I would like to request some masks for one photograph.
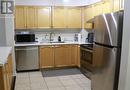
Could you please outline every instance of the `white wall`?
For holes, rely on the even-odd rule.
[[[130,0],[125,0],[125,11],[124,22],[123,37],[123,43],[122,52],[121,65],[120,74],[119,85],[119,89],[117,90],[130,90],[130,7],[129,3],[130,5]]]
[[[14,52],[14,19],[13,14],[1,14],[0,12],[0,46],[8,46],[12,47],[12,51],[13,59],[14,63],[13,61],[14,65],[13,63],[14,67],[14,75],[16,72],[15,65],[16,67],[15,63],[15,59],[14,55],[15,57]],[[6,0],[1,0],[4,1],[8,1]],[[14,1],[12,0],[7,0],[10,1]]]
[[[43,6],[41,5],[48,6],[63,6],[61,5],[68,6],[81,6],[90,4],[95,2],[102,1],[100,0],[68,0],[68,2],[64,2],[64,0],[15,0],[16,5],[30,5]]]

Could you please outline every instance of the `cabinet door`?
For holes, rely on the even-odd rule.
[[[53,20],[52,19],[53,24],[53,28],[66,28],[67,26],[67,11],[65,7],[54,7],[53,10],[52,18]]]
[[[78,67],[80,67],[80,45],[78,45]]]
[[[12,57],[11,53],[8,58],[8,64],[9,70],[8,68],[9,74],[9,84],[11,87],[12,82],[13,70],[13,68]]]
[[[15,29],[26,29],[26,7],[22,6],[16,6],[15,11]]]
[[[32,29],[37,28],[37,21],[36,8],[34,7],[27,7],[27,15],[26,13],[27,17],[27,28]]]
[[[103,6],[102,1],[101,3],[97,3],[93,5],[94,15],[94,16],[98,16],[98,15],[102,14],[103,11],[102,4]]]
[[[54,56],[53,47],[51,46],[43,46],[45,47],[40,47],[40,68],[50,68],[54,67]]]
[[[10,68],[9,65],[8,61],[5,65],[6,74],[5,72],[6,76],[6,85],[4,86],[7,86],[8,90],[12,89],[11,88],[10,81],[10,74],[9,71],[10,73],[9,69]]]
[[[78,46],[76,45],[71,45],[71,51],[70,49],[71,53],[71,65],[73,66],[77,66],[78,62]]]
[[[68,45],[57,45],[56,47],[55,45],[54,55],[55,53],[54,57],[55,55],[55,60],[54,58],[55,62],[55,66],[58,67],[70,66],[70,49]]]
[[[113,9],[114,13],[115,11],[119,11],[120,9],[120,0],[113,0]]]
[[[81,23],[82,24],[81,20],[82,22],[81,16],[82,18],[81,9],[82,8],[78,8],[74,7],[72,8],[68,8],[67,13],[68,11],[67,16],[68,18],[67,21],[68,26],[67,24],[68,28],[82,28],[82,27]]]
[[[52,24],[51,26],[51,7],[38,7],[37,10],[38,24],[38,28],[51,28]]]
[[[0,89],[3,90],[10,90],[8,89],[7,80],[6,69],[4,65],[3,67],[0,67]]]
[[[105,1],[107,2],[104,2],[102,6],[103,10],[103,13],[108,13],[112,12],[112,7],[110,2],[109,1]]]
[[[92,29],[92,23],[87,23],[87,21],[88,21],[93,18],[94,18],[93,6],[92,5],[90,6],[84,7],[84,28],[91,29]]]
[[[120,10],[124,10],[124,0],[120,0]]]

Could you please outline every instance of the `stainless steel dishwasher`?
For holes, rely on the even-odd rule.
[[[16,56],[16,67],[17,71],[22,71],[31,70],[35,70],[39,69],[39,59],[38,50],[38,46],[24,46],[22,47],[17,47],[15,48]]]

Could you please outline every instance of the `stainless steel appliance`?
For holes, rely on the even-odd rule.
[[[15,35],[15,42],[18,43],[30,43],[35,42],[35,34],[30,33],[24,34],[19,33]]]
[[[36,46],[26,46],[24,47],[16,47],[15,52],[16,50],[16,67],[17,71],[33,70],[39,69],[39,62],[38,47]]]
[[[120,63],[121,52],[122,38],[123,20],[123,11],[119,11],[119,12],[112,13],[100,15],[96,17],[95,16],[94,23],[94,31],[95,29],[94,36],[94,43],[95,41],[94,47],[93,59],[98,61],[98,64],[95,66],[94,67],[92,78],[92,90],[118,90],[118,81],[119,77]]]
[[[89,43],[93,43],[94,35],[94,33],[92,32],[90,33],[88,33],[87,42]]]
[[[80,45],[80,68],[81,72],[89,78],[91,79],[92,72],[93,68],[92,68],[95,62],[93,60],[93,44],[84,44]]]

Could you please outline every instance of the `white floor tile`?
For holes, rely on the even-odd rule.
[[[25,84],[30,83],[29,77],[27,78],[17,78],[16,80],[16,84]]]
[[[32,83],[34,84],[30,84],[31,88],[32,89],[36,89],[34,90],[41,89],[47,89],[47,85],[44,83]]]
[[[72,85],[74,86],[68,86],[67,85],[66,90],[82,90],[84,89],[79,86]]]
[[[53,70],[54,75],[53,76],[51,72],[50,72],[46,74],[46,77],[43,77],[41,72],[40,71],[34,72],[18,73],[16,79],[16,83],[15,90],[91,90],[91,80],[90,80],[83,75],[84,74],[77,73],[73,73],[73,74],[69,71],[63,70],[64,72],[65,73],[67,72],[67,74],[61,74],[62,72],[62,71],[61,69],[60,72],[54,72]],[[56,73],[60,73],[59,75]],[[68,74],[69,73],[71,74]],[[49,75],[50,74],[52,75]]]
[[[69,75],[65,76],[61,76],[57,77],[58,79],[63,80],[72,80],[72,77]]]
[[[17,73],[17,78],[28,78],[29,76],[28,72],[24,72],[20,73]]]
[[[41,81],[41,83],[45,82],[44,78],[42,77],[30,77],[30,83],[40,83]]]
[[[66,88],[64,87],[57,87],[53,88],[49,88],[49,90],[66,90]]]
[[[42,77],[42,73],[39,71],[35,71],[37,72],[29,72],[29,76],[33,78],[34,77]]]
[[[63,80],[61,81],[64,86],[77,85],[77,83],[73,80]]]
[[[62,87],[63,87],[63,85],[60,81],[57,81],[53,82],[46,82],[46,83],[49,88]]]

